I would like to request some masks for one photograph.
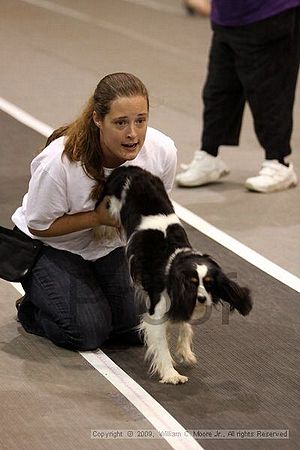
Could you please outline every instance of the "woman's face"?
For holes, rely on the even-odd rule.
[[[104,157],[104,167],[113,168],[118,166],[129,160],[134,160],[140,151],[144,143],[147,128],[148,116],[148,110],[147,99],[142,96],[137,96],[133,97],[122,97],[115,100],[111,103],[111,107],[109,113],[102,119],[93,117],[100,129],[100,142]]]

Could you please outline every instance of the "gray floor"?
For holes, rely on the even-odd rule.
[[[13,103],[49,125],[55,127],[70,120],[78,113],[97,82],[105,73],[123,70],[135,73],[145,81],[151,93],[151,124],[172,136],[178,147],[179,163],[189,161],[198,145],[201,128],[201,88],[205,78],[210,32],[208,20],[184,16],[180,0],[165,0],[146,2],[136,0],[84,1],[0,0],[0,59],[3,69],[0,74],[0,96]],[[290,441],[201,441],[204,448],[241,449],[298,448],[299,437],[299,294],[270,278],[187,226],[194,244],[216,257],[226,268],[252,287],[255,299],[255,308],[248,320],[233,315],[229,325],[220,327],[220,315],[216,312],[210,321],[196,333],[196,349],[200,362],[198,368],[191,371],[191,382],[177,390],[159,385],[156,380],[149,380],[143,360],[143,349],[107,349],[107,354],[144,387],[187,428],[199,429],[234,428],[290,428]],[[24,334],[14,319],[14,301],[19,295],[9,284],[0,281],[1,382],[0,387],[0,447],[6,449],[100,448],[103,443],[89,440],[90,428],[105,428],[112,424],[126,428],[151,428],[150,424],[78,355],[55,347],[42,339]],[[196,189],[174,189],[172,198],[206,220],[294,274],[300,275],[299,237],[300,229],[299,187],[290,191],[265,196],[246,192],[243,186],[244,179],[258,171],[263,155],[254,136],[251,117],[246,110],[240,149],[222,148],[222,156],[232,169],[231,175],[222,183]],[[4,113],[0,113],[0,220],[1,225],[9,225],[9,218],[24,191],[29,175],[29,163],[45,139],[16,122]],[[291,159],[300,175],[299,90],[298,85],[293,141],[294,153]],[[168,447],[164,441],[152,442],[124,441],[121,446],[136,448]],[[106,440],[105,447],[114,448],[118,443]]]

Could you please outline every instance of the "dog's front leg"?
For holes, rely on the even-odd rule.
[[[192,328],[190,324],[186,322],[181,322],[179,325],[179,331],[177,345],[177,351],[178,355],[183,359],[181,361],[186,363],[189,364],[195,364],[197,361],[195,354],[193,353],[191,348],[192,342],[193,332]]]
[[[166,300],[164,296],[162,296],[155,308],[155,312],[152,316],[146,315],[145,316],[141,325],[141,329],[143,330],[145,343],[147,347],[146,358],[151,361],[150,370],[152,374],[156,372],[160,375],[160,383],[181,384],[187,382],[188,378],[179,374],[173,366],[174,362],[171,356],[168,344],[167,335],[167,330],[168,320],[164,316],[166,309]]]

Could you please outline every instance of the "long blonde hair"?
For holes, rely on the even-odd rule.
[[[149,98],[147,90],[144,84],[135,76],[131,74],[122,72],[106,75],[98,84],[93,95],[90,98],[81,114],[76,120],[69,124],[56,129],[47,140],[46,146],[59,137],[66,136],[65,145],[63,154],[66,155],[71,162],[76,162],[80,161],[86,174],[95,181],[95,185],[91,193],[91,198],[96,199],[98,198],[104,183],[103,155],[100,144],[99,129],[95,124],[93,118],[93,112],[95,111],[98,117],[102,119],[109,113],[112,102],[118,98],[136,96],[143,96],[147,101],[147,105],[149,110]]]

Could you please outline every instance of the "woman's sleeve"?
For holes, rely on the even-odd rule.
[[[56,219],[67,213],[69,209],[68,205],[66,185],[62,176],[59,180],[55,180],[47,171],[40,167],[34,173],[30,181],[29,186],[26,209],[26,216],[27,226],[35,230],[47,230]]]
[[[170,142],[169,144],[166,153],[165,151],[164,171],[161,177],[166,189],[168,194],[171,192],[174,182],[177,166],[177,149],[173,141],[170,138]]]

